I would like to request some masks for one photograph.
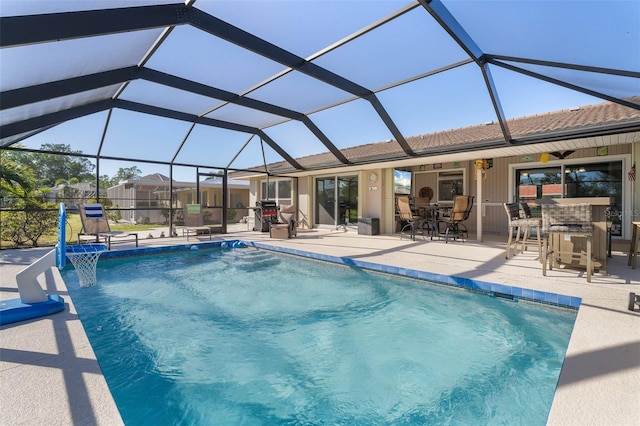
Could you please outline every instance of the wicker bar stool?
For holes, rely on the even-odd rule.
[[[561,247],[559,239],[561,236],[578,237],[586,237],[586,258],[587,282],[591,282],[591,278],[593,270],[592,249],[593,228],[592,221],[592,204],[542,204],[542,210],[543,256],[543,276],[546,276],[547,264],[550,270],[552,270],[557,259],[559,260],[562,254],[570,254],[572,257],[577,253],[565,251],[561,251]]]

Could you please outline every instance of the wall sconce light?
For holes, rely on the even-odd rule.
[[[540,162],[545,163],[547,163],[549,159],[549,153],[544,152],[546,153],[541,153],[540,158]]]

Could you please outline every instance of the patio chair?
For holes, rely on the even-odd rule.
[[[472,209],[475,196],[465,195],[457,195],[454,200],[454,205],[449,215],[438,220],[439,237],[445,236],[445,243],[448,243],[448,239],[451,237],[455,240],[460,239],[464,241],[464,236],[468,236],[468,231],[464,222],[468,219]],[[441,225],[444,225],[444,232],[440,229],[442,229]]]
[[[427,197],[414,197],[413,202],[413,207],[415,212],[420,215],[426,218],[426,216],[429,212],[430,203],[430,199]]]
[[[563,256],[569,256],[572,261],[574,256],[579,255],[582,259],[582,253],[576,253],[571,245],[572,251],[561,245],[568,242],[561,240],[573,237],[586,237],[586,252],[585,256],[587,282],[591,282],[591,278],[593,270],[592,247],[593,230],[592,219],[592,204],[542,204],[542,226],[543,242],[542,246],[543,252],[543,276],[546,276],[547,266],[552,270],[556,261],[561,261]]]
[[[201,207],[200,204],[188,204],[184,206],[184,226],[182,229],[182,235],[187,237],[187,241],[189,241],[189,235],[209,234],[209,240],[211,240],[211,228],[205,225]]]
[[[536,228],[539,256],[542,261],[541,241],[540,237],[541,219],[531,217],[531,211],[529,207],[526,203],[503,203],[504,207],[508,217],[508,238],[505,257],[507,260],[510,256],[511,248],[513,245],[514,253],[514,257],[518,253],[518,242],[521,242],[521,246],[520,253],[524,253],[527,248],[527,241],[533,228]],[[514,231],[516,233],[515,242],[513,238]],[[520,209],[526,205],[526,208]],[[521,234],[523,239],[520,240]]]
[[[403,225],[400,231],[401,240],[403,233],[408,229],[410,232],[411,239],[414,240],[418,229],[421,229],[424,239],[424,232],[421,227],[427,222],[422,216],[414,214],[411,208],[409,195],[396,195],[396,206],[399,218]]]
[[[505,258],[509,260],[512,244],[514,251],[514,256],[517,255],[517,247],[521,233],[520,216],[520,209],[518,203],[503,203],[504,208],[507,215],[508,221],[508,240],[507,242]],[[514,242],[513,237],[514,231],[516,235]]]
[[[112,232],[102,204],[97,203],[93,204],[84,204],[79,206],[82,229],[78,234],[78,243],[88,240],[98,243],[102,238],[110,251],[111,243],[116,243],[115,238],[120,242],[126,242],[134,240],[137,248],[138,246],[138,234],[114,231]]]
[[[524,233],[522,241],[522,246],[521,253],[527,250],[527,243],[528,239],[531,235],[532,230],[536,229],[535,230],[537,238],[538,248],[538,254],[542,263],[542,250],[541,243],[542,223],[542,219],[538,217],[533,217],[531,209],[527,202],[521,202],[520,206],[522,213],[521,218],[524,229]]]
[[[278,223],[271,223],[270,228],[270,238],[291,238],[297,235],[297,228],[298,222],[295,217],[297,212],[296,205],[281,205],[277,215]]]

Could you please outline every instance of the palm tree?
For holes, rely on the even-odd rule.
[[[19,196],[23,196],[34,189],[35,182],[32,171],[24,165],[20,164],[9,158],[2,157],[0,160],[0,190],[8,192]]]

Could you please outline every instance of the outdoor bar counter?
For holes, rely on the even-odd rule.
[[[601,273],[606,273],[607,248],[607,210],[613,202],[613,198],[609,197],[587,197],[583,198],[564,198],[544,199],[540,200],[540,204],[592,204],[592,219],[593,229],[592,250],[594,261],[594,268]],[[561,250],[575,253],[586,252],[586,238],[572,238],[571,241],[561,241]],[[561,256],[561,263],[572,264],[569,256]],[[586,264],[572,265],[586,267]]]

